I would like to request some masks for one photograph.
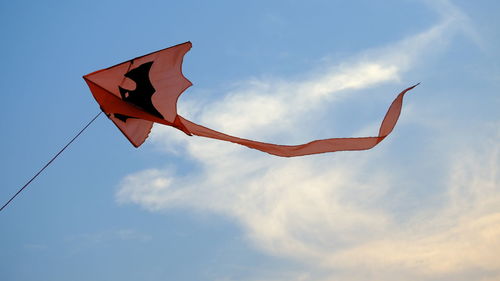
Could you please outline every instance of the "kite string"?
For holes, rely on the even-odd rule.
[[[87,128],[88,127],[101,115],[102,111],[100,111],[87,125],[86,124],[82,130],[78,133],[51,159],[33,176],[30,180],[13,195],[0,209],[0,212],[19,194],[40,174],[61,154],[64,150],[82,134]]]

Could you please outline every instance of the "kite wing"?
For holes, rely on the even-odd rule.
[[[177,101],[182,92],[193,84],[182,75],[182,65],[183,57],[191,48],[191,41],[142,56],[105,69],[88,74],[83,77],[100,107],[135,147],[139,147],[148,136],[154,122],[175,127],[190,135],[194,135],[232,142],[275,155],[285,157],[289,157],[338,151],[363,150],[370,149],[379,143],[390,134],[396,124],[400,114],[404,95],[419,84],[403,90],[395,99],[388,110],[380,128],[378,136],[354,138],[335,138],[316,140],[300,145],[280,145],[260,142],[231,136],[202,126],[185,119],[177,114]]]
[[[182,59],[192,46],[191,41],[181,44],[126,61],[117,65],[88,74],[83,77],[100,107],[136,148],[140,146],[148,136],[154,122],[175,126],[182,130],[182,125],[177,124],[177,101],[182,92],[193,84],[182,75]]]

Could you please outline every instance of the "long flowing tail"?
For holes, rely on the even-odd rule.
[[[280,145],[255,141],[232,136],[210,129],[192,122],[178,115],[178,122],[181,123],[185,130],[194,135],[236,143],[274,155],[284,157],[292,157],[329,152],[342,151],[365,150],[372,148],[382,141],[386,137],[391,133],[396,124],[401,112],[402,105],[404,94],[418,85],[417,84],[402,91],[394,100],[388,110],[381,124],[378,136],[370,137],[344,138],[335,138],[316,140],[304,144],[296,145]]]

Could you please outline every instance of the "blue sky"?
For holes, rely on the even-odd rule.
[[[133,148],[108,119],[101,117],[52,165],[0,215],[0,275],[2,280],[274,280],[478,280],[491,281],[500,279],[500,178],[500,108],[499,5],[496,1],[357,1],[6,1],[0,3],[2,67],[0,81],[4,107],[1,113],[1,199],[5,201],[99,111],[81,75],[160,49],[190,40],[194,46],[184,59],[184,75],[195,84],[180,97],[179,114],[217,130],[257,140],[293,144],[320,138],[375,135],[390,102],[401,90],[417,82],[422,84],[406,96],[402,115],[393,133],[372,151],[340,152],[289,159],[276,157],[228,143],[187,136],[170,127],[156,126],[149,140],[138,149]]]

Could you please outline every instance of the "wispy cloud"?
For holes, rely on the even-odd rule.
[[[43,251],[49,249],[48,245],[44,244],[26,244],[22,246],[25,247],[23,248],[30,250],[39,251]]]
[[[390,94],[389,102],[398,91],[419,81],[402,79],[402,75],[425,61],[429,61],[448,47],[453,36],[466,30],[467,17],[451,5],[450,12],[439,23],[425,31],[389,45],[371,49],[349,58],[343,62],[327,64],[303,74],[302,78],[287,79],[274,77],[248,80],[238,83],[235,88],[216,101],[208,101],[202,107],[189,99],[188,93],[184,98],[184,103],[179,103],[179,112],[184,116],[215,129],[240,136],[277,142],[284,141],[298,143],[311,140],[304,136],[317,114],[323,110],[334,107],[336,103],[358,91],[391,82],[400,84]],[[157,126],[151,136],[154,141],[175,151],[173,144],[200,152],[195,142],[163,126]],[[227,144],[222,145],[212,144],[218,152],[223,151]],[[208,153],[213,149],[203,149]],[[331,127],[339,126],[334,122]],[[212,142],[203,142],[204,146]],[[230,145],[229,152],[234,151]],[[448,7],[443,4],[439,8]],[[302,130],[293,130],[298,127]]]
[[[65,239],[68,241],[76,241],[80,244],[95,244],[108,243],[118,241],[125,241],[148,242],[153,238],[150,235],[136,230],[130,229],[120,229],[118,230],[113,230],[105,231],[90,233],[85,233],[72,236]]]
[[[152,211],[178,207],[209,211],[234,218],[239,222],[251,243],[264,252],[300,261],[311,268],[311,271],[286,280],[326,280],[335,273],[336,280],[364,280],[376,272],[380,278],[390,280],[434,280],[439,277],[457,280],[475,273],[486,279],[500,276],[500,264],[494,255],[500,251],[500,236],[499,134],[491,135],[481,145],[494,148],[486,152],[469,148],[462,150],[458,158],[449,150],[442,150],[445,174],[433,178],[431,187],[408,184],[402,175],[424,168],[420,166],[386,167],[381,160],[391,156],[381,148],[365,153],[343,153],[291,159],[276,158],[233,145],[200,138],[188,138],[170,128],[156,127],[152,138],[156,144],[178,150],[197,164],[197,172],[181,176],[177,175],[174,168],[145,170],[128,176],[124,179],[117,194],[118,202],[138,204]],[[190,117],[217,129],[242,136],[255,136],[269,140],[304,141],[302,133],[296,133],[295,127],[300,126],[311,129],[315,113],[333,105],[355,91],[384,83],[406,81],[405,72],[427,62],[424,57],[432,57],[448,46],[457,32],[468,32],[467,18],[448,1],[435,4],[443,18],[438,24],[425,31],[385,47],[369,50],[340,64],[328,66],[307,75],[301,81],[281,79],[256,79],[243,83],[219,101],[211,102]],[[399,199],[395,194],[410,194],[415,187],[440,197],[439,204],[419,205],[415,198],[411,203],[416,205],[412,213],[401,218],[395,215],[394,207],[389,202]]]

